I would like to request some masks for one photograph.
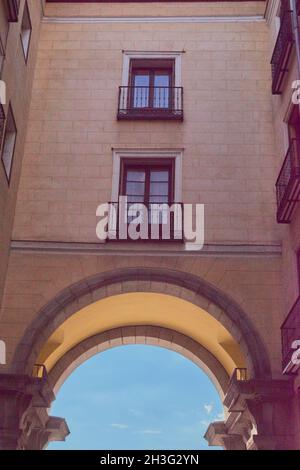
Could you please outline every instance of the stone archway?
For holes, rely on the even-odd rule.
[[[247,315],[233,299],[195,275],[169,269],[139,268],[126,268],[100,274],[85,279],[66,288],[46,305],[37,315],[26,331],[16,350],[11,369],[12,380],[21,376],[33,381],[42,380],[32,376],[34,365],[43,345],[54,331],[77,312],[85,307],[102,299],[123,293],[138,292],[162,293],[183,299],[202,308],[228,330],[239,344],[246,359],[249,377],[240,377],[235,372],[229,381],[220,367],[218,376],[216,372],[218,366],[209,355],[205,355],[202,349],[198,347],[198,360],[204,362],[214,375],[225,395],[224,402],[230,413],[226,422],[214,423],[209,428],[206,435],[211,445],[222,445],[226,448],[278,448],[282,445],[286,448],[292,448],[290,437],[275,418],[280,409],[280,420],[284,415],[288,421],[288,412],[282,404],[282,393],[286,403],[286,397],[290,391],[288,383],[280,380],[272,380],[268,354],[258,332],[254,328]],[[92,353],[96,343],[102,340],[98,337],[87,339],[85,344],[80,344],[66,354],[50,373],[50,385],[55,386],[67,375],[69,371]],[[42,441],[57,439],[58,429],[50,430],[48,420],[40,433],[40,424],[35,427],[33,435],[43,436]],[[22,412],[18,411],[17,418],[18,423],[30,420],[30,404],[26,406],[22,403]],[[163,335],[168,333],[164,331],[155,336],[154,329],[143,336],[164,340]],[[195,345],[190,342],[187,352],[194,354]],[[111,332],[110,335],[115,334],[115,338],[120,338],[124,332]],[[32,441],[30,432],[30,438],[24,447],[29,449]],[[12,445],[20,445],[19,437]],[[67,431],[59,422],[65,436]],[[81,346],[83,354],[79,354]]]
[[[11,372],[19,374],[30,374],[43,344],[58,326],[80,309],[100,299],[123,292],[162,292],[177,297],[182,298],[199,306],[215,318],[229,331],[239,344],[246,358],[250,377],[271,377],[271,370],[268,354],[259,334],[255,329],[245,312],[235,301],[215,287],[198,277],[184,272],[166,269],[148,268],[126,268],[102,273],[82,280],[65,289],[40,310],[31,324],[27,328],[16,350],[11,367]]]
[[[172,350],[179,353],[189,359],[201,368],[210,378],[218,391],[221,398],[223,401],[228,385],[229,377],[226,371],[222,365],[208,350],[192,339],[173,330],[165,328],[141,325],[142,326],[130,326],[109,330],[86,339],[68,351],[56,364],[49,374],[49,384],[56,395],[60,387],[67,378],[74,370],[91,357],[105,350],[120,346],[127,344],[148,344]]]

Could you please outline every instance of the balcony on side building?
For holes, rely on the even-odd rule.
[[[279,174],[276,184],[277,206],[277,223],[291,223],[293,212],[298,201],[300,201],[300,140],[296,139],[292,139]]]
[[[271,61],[272,77],[272,94],[282,94],[283,84],[284,78],[289,69],[289,65],[290,57],[294,41],[293,37],[292,20],[292,12],[289,10],[285,10],[281,16],[281,24],[277,39],[275,45]]]
[[[299,368],[300,368],[300,364],[296,364],[292,359],[293,354],[300,348],[292,344],[299,339],[300,342],[300,295],[289,313],[281,328],[282,344],[282,368],[284,374],[291,374],[296,373]]]
[[[119,89],[119,99],[118,112],[117,116],[118,120],[168,120],[183,121],[183,87],[141,86],[121,86]]]
[[[19,8],[20,4],[20,0],[6,0],[7,13],[9,22],[18,22]]]

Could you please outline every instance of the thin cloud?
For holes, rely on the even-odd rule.
[[[137,433],[139,433],[145,435],[157,435],[162,433],[161,430],[156,430],[148,429],[144,429],[146,430],[142,430]]]
[[[109,425],[111,426],[110,427],[117,429],[122,430],[128,429],[130,427],[126,424],[117,423],[113,423]]]
[[[136,417],[139,417],[143,415],[144,414],[140,411],[136,409],[130,408],[128,411],[133,415]]]
[[[205,411],[206,409],[207,414],[210,414],[212,412],[213,408],[213,404],[205,404],[204,407]]]

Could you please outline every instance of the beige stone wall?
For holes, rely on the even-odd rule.
[[[143,2],[135,3],[109,2],[100,4],[94,3],[87,4],[53,3],[46,4],[46,15],[59,17],[66,16],[114,16],[188,16],[199,15],[203,16],[248,15],[256,15],[263,14],[265,10],[265,1],[227,2],[218,1],[206,2],[193,2],[185,1],[183,2],[152,2],[149,4]]]
[[[16,197],[19,181],[22,161],[29,108],[37,47],[41,14],[41,3],[36,0],[29,0],[28,2],[33,28],[31,39],[29,57],[26,65],[20,39],[20,23],[24,6],[24,0],[20,1],[20,15],[18,23],[12,23],[8,24],[6,18],[6,14],[1,1],[0,16],[0,26],[2,42],[6,45],[6,56],[3,66],[3,71],[1,79],[5,81],[7,88],[7,103],[5,107],[5,112],[7,112],[9,102],[11,102],[16,122],[18,132],[11,175],[10,184],[8,184],[2,163],[0,163],[0,303],[1,301],[3,286],[8,259],[8,253],[11,236]]]
[[[206,242],[220,244],[280,244],[280,233],[275,222],[274,180],[276,176],[270,81],[268,28],[264,21],[210,21],[198,23],[87,23],[69,20],[57,23],[45,21],[42,25],[21,180],[13,236],[15,240],[78,242],[96,242],[96,208],[98,203],[110,201],[112,181],[112,148],[165,149],[184,147],[183,164],[183,202],[204,203],[206,211]],[[9,358],[28,323],[42,306],[66,286],[95,272],[109,270],[115,267],[163,264],[199,274],[220,288],[243,307],[262,336],[269,350],[274,373],[280,372],[280,324],[283,318],[281,302],[281,256],[265,255],[251,257],[246,247],[244,255],[222,257],[179,257],[175,254],[165,258],[114,256],[53,255],[12,252],[2,314],[3,333],[9,342]],[[122,73],[122,49],[146,51],[185,51],[182,55],[182,78],[184,90],[184,122],[116,122],[118,91]],[[222,15],[263,14],[263,2],[223,3],[190,5],[189,14]],[[74,5],[69,9],[64,5],[47,5],[47,15],[87,15],[102,13],[99,5]],[[180,16],[183,7],[176,3],[155,6],[156,14],[165,15],[168,7],[174,16]],[[103,5],[103,14],[109,15],[108,7],[121,15],[126,13],[114,5]],[[138,6],[126,5],[126,12],[133,11]],[[144,5],[143,15],[149,14],[150,5]],[[270,324],[274,333],[270,336]]]
[[[97,220],[95,214],[97,205],[110,200],[112,181],[112,148],[144,148],[159,149],[184,147],[183,166],[183,202],[204,203],[206,210],[206,242],[255,243],[277,243],[280,239],[275,222],[274,181],[276,177],[270,90],[270,70],[268,62],[268,29],[264,22],[226,22],[184,23],[124,23],[86,24],[78,22],[64,23],[43,23],[40,40],[23,169],[19,193],[13,237],[17,239],[97,242],[95,231]],[[185,51],[182,55],[182,82],[184,89],[184,122],[116,122],[118,93],[122,72],[122,49],[146,51]],[[233,6],[227,2],[223,9],[215,2],[211,4],[192,5],[214,15],[216,9],[226,15]],[[241,15],[247,8],[261,13],[262,2],[243,2],[233,10]],[[47,13],[66,14],[66,6],[53,4],[47,6]],[[76,4],[71,9],[72,13],[85,12],[84,6]],[[179,16],[182,6],[173,4],[173,13]],[[86,10],[101,8],[92,3]],[[145,15],[149,10],[149,5],[145,5]],[[120,12],[115,5],[113,12]]]
[[[26,327],[36,316],[39,310],[65,288],[89,276],[126,267],[146,267],[167,268],[194,274],[208,282],[236,301],[244,309],[252,323],[259,333],[269,353],[274,376],[281,376],[281,355],[280,328],[282,308],[281,271],[281,255],[263,255],[225,256],[196,254],[188,256],[169,255],[165,253],[153,255],[141,254],[136,256],[121,254],[89,254],[12,252],[10,262],[1,319],[2,338],[6,340],[8,347],[8,359],[10,364],[15,347],[20,340]],[[108,290],[106,295],[114,295],[114,290]],[[160,288],[164,293],[163,283]]]

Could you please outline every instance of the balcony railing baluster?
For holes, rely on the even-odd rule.
[[[285,6],[280,15],[281,23],[280,29],[278,35],[274,49],[273,55],[271,60],[272,76],[272,94],[281,94],[282,90],[282,86],[285,74],[288,70],[290,56],[294,40],[293,36],[292,21],[292,13],[288,8],[286,11],[287,6]]]
[[[291,221],[293,212],[298,201],[300,201],[300,141],[296,139],[293,139],[290,145],[276,183],[277,205],[277,219],[278,223],[290,223]]]
[[[183,120],[183,91],[182,87],[127,87],[121,86],[119,92],[118,120],[129,119],[137,120],[140,119],[148,119],[153,120],[157,119],[162,120]]]
[[[286,319],[281,328],[282,344],[282,364],[283,372],[287,374],[295,372],[299,365],[291,363],[292,356],[295,351],[292,347],[293,342],[296,340],[300,340],[300,295],[290,311]]]
[[[182,203],[136,203],[128,202],[125,208],[117,202],[111,202],[110,206],[108,228],[109,236],[109,240],[120,241],[124,240],[120,235],[121,231],[120,224],[125,225],[125,232],[128,226],[136,217],[136,210],[141,214],[146,208],[147,214],[147,226],[148,236],[147,240],[139,239],[139,241],[159,242],[172,241],[183,242],[183,212],[184,208]],[[128,236],[124,241],[132,241]],[[124,231],[124,226],[122,226],[122,234]],[[122,207],[122,214],[119,213]]]

